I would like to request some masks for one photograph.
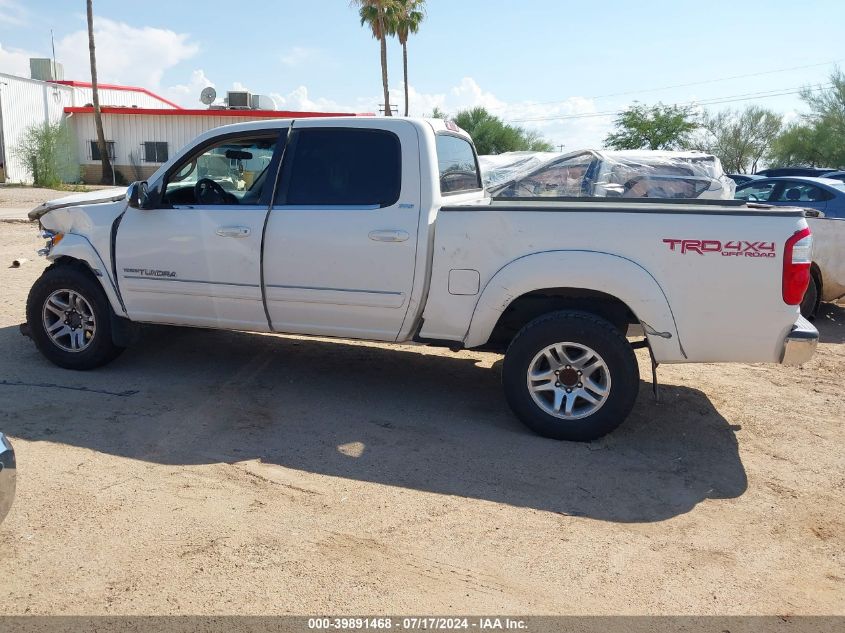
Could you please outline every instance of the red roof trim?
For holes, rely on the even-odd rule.
[[[110,84],[106,84],[98,83],[98,87],[104,89],[142,93],[158,100],[165,104],[169,105],[176,109],[182,109],[181,106],[162,97],[145,88],[139,87]],[[87,88],[92,88],[92,83],[86,82],[67,80],[57,80],[52,83],[74,87]]]
[[[101,114],[131,115],[173,116],[240,117],[259,119],[264,118],[297,118],[351,116],[374,116],[370,113],[338,113],[316,112],[262,110],[235,110],[213,109],[158,109],[123,107],[101,107]],[[64,112],[68,114],[88,114],[93,113],[93,107],[65,107]]]

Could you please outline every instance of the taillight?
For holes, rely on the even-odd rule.
[[[782,294],[784,302],[789,305],[797,305],[801,303],[810,281],[810,271],[812,252],[812,236],[809,228],[805,228],[797,232],[786,241],[784,251],[782,287]]]

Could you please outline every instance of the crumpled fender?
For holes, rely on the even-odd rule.
[[[509,263],[499,270],[485,286],[478,300],[464,343],[466,347],[475,347],[484,344],[489,338],[500,316],[512,301],[527,293],[547,288],[575,288],[599,291],[617,298],[629,307],[643,326],[657,362],[682,360],[686,357],[675,320],[668,299],[654,276],[636,262],[621,256],[603,252],[566,250],[543,252],[524,256]]]
[[[74,259],[84,262],[91,270],[100,283],[116,315],[123,317],[127,316],[116,290],[109,266],[105,263],[87,238],[78,234],[66,233],[58,244],[53,247],[46,258],[53,263],[63,257]]]

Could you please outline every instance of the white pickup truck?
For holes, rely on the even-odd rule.
[[[518,418],[539,434],[557,439],[592,440],[616,428],[633,408],[640,381],[634,346],[648,346],[654,363],[723,362],[728,361],[801,363],[811,357],[819,334],[797,311],[808,281],[812,237],[801,209],[750,207],[739,201],[691,201],[640,199],[549,199],[491,200],[482,187],[475,150],[469,137],[449,121],[381,118],[322,118],[254,122],[218,128],[200,136],[146,181],[123,189],[63,198],[32,210],[48,241],[45,253],[52,264],[32,288],[27,305],[28,332],[41,352],[56,365],[88,370],[111,361],[132,341],[136,323],[158,323],[249,331],[291,333],[505,351],[503,381],[506,398]],[[632,324],[645,340],[630,342],[625,335]]]

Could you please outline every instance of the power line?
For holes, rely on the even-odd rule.
[[[845,61],[845,57],[831,61],[784,68],[711,79],[654,88],[613,93],[589,97],[586,99],[593,100],[629,95],[649,93],[672,89],[709,84],[733,80],[767,75],[829,65]],[[567,102],[567,99],[541,102],[537,102],[536,105],[544,105]]]
[[[814,92],[832,87],[832,83],[811,88],[797,87],[793,88],[772,90],[740,94],[672,104],[667,104],[675,107],[717,105],[752,100],[770,98],[795,94],[799,94],[805,91]],[[508,119],[509,123],[528,122],[590,118],[596,118],[616,116],[622,114],[625,110],[609,110],[599,112],[522,118],[514,119]]]

